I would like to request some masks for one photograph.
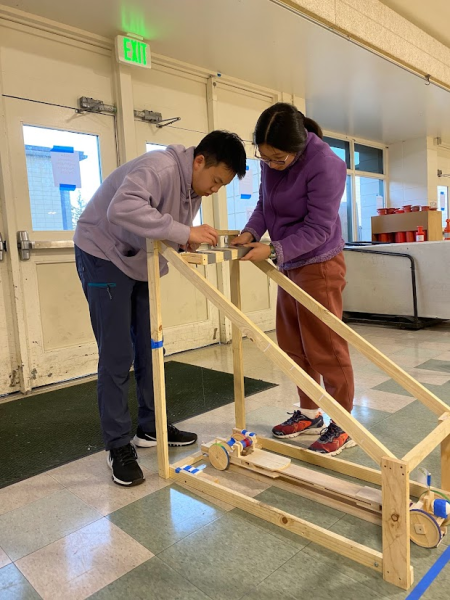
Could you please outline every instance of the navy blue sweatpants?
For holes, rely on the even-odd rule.
[[[119,447],[129,443],[133,436],[131,430],[132,425],[128,405],[128,393],[130,370],[133,360],[139,406],[138,423],[145,431],[155,431],[154,397],[153,384],[148,283],[134,280],[127,276],[111,262],[92,256],[75,246],[76,266],[89,306],[91,321],[98,347],[99,356],[98,367],[98,402],[103,436],[106,450]]]

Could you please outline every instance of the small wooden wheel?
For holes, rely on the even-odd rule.
[[[430,548],[436,547],[442,539],[442,532],[436,520],[428,513],[419,509],[412,509],[410,512],[410,536],[412,541],[421,547]]]
[[[218,443],[210,445],[209,452],[209,458],[212,466],[218,470],[222,471],[227,469],[230,461],[228,453],[222,445]]]

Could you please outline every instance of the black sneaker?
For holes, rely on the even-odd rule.
[[[180,431],[174,425],[168,424],[167,433],[168,431],[168,446],[173,447],[193,445],[197,440],[197,436],[195,433]],[[156,445],[156,432],[144,432],[141,427],[138,427],[137,432],[133,440],[134,445],[140,447],[150,447]]]
[[[107,464],[112,470],[112,480],[119,485],[132,487],[138,485],[144,482],[145,478],[141,469],[137,461],[137,454],[134,446],[130,443],[125,445],[111,450],[107,452]]]

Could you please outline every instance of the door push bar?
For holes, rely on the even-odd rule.
[[[40,250],[63,249],[74,249],[74,244],[72,240],[44,241],[31,241],[27,231],[17,231],[17,244],[20,260],[25,261],[29,260],[31,256],[31,250]]]

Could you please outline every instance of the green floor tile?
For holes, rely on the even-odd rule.
[[[334,565],[330,562],[319,562],[312,556],[301,550],[261,584],[245,596],[246,600],[255,600],[262,599],[266,600],[282,598],[300,600],[327,600],[339,598],[347,600],[378,600],[380,595],[362,583],[353,579],[342,573],[338,564]]]
[[[110,514],[108,518],[115,524],[130,535],[153,553],[157,554],[187,536],[223,515],[224,511],[184,489],[174,485],[160,490],[125,507]]]
[[[416,368],[424,369],[428,370],[449,373],[450,375],[450,361],[445,361],[434,359],[430,359],[423,363],[416,366]]]
[[[338,521],[342,517],[344,513],[318,503],[282,489],[271,487],[254,497],[259,501],[315,524],[325,528],[329,527]],[[286,542],[294,545],[299,550],[310,542],[302,537],[261,519],[251,514],[235,508],[232,512],[243,519],[247,522],[260,527]]]
[[[133,600],[208,600],[209,596],[204,594],[196,587],[159,559],[154,557],[131,571],[98,592],[90,596],[90,600],[122,600],[126,598],[133,598]]]
[[[248,522],[238,516],[229,513],[167,549],[158,556],[162,560],[177,571],[214,600],[229,600],[243,597],[295,554],[297,550],[292,545],[281,540],[263,529]]]
[[[0,569],[0,596],[1,600],[41,600],[41,597],[33,588],[15,565],[10,564]]]

